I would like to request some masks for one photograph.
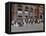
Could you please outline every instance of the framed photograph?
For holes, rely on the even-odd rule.
[[[30,3],[18,2],[9,2],[5,3],[5,32],[9,34],[22,33],[29,33],[34,32],[32,33],[37,32],[45,32],[45,4],[35,3]]]

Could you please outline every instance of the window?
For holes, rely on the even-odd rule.
[[[22,11],[22,9],[20,8],[18,8],[18,11]]]
[[[28,11],[26,8],[25,11]]]
[[[18,11],[22,11],[22,5],[20,3],[18,6]]]
[[[29,9],[26,5],[25,10],[25,11],[29,11],[27,10]]]
[[[23,17],[19,15],[18,15],[18,17]]]
[[[30,11],[31,13],[33,10],[33,8],[31,8]]]
[[[18,7],[22,7],[21,3],[20,5],[19,3]]]
[[[27,5],[25,8],[28,9]]]

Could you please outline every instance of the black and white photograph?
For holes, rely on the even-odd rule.
[[[41,5],[34,5],[22,4],[12,4],[11,7],[11,18],[12,16],[11,23],[11,32],[17,32],[30,31],[43,31],[43,23],[44,19],[42,18],[44,18],[43,15],[44,12],[42,11],[44,10],[43,7],[45,6]]]

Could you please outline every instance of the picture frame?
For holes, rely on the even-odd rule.
[[[40,4],[41,3],[7,2],[5,3],[5,33],[8,33],[8,34],[16,34],[17,33],[18,34],[18,33],[34,33],[34,32],[45,32],[45,4]],[[16,24],[18,24],[16,28]],[[24,18],[26,21],[24,21]],[[37,21],[39,20],[40,22]],[[30,21],[30,19],[32,20]],[[40,21],[42,19],[42,21]],[[25,22],[27,23],[25,24]],[[17,9],[17,8],[19,8]],[[15,18],[17,18],[15,19]],[[29,20],[27,21],[27,20]],[[20,22],[22,22],[20,23]],[[34,24],[34,23],[36,23]],[[30,13],[29,12],[30,12]],[[32,13],[33,12],[33,13]],[[29,13],[29,14],[28,13]],[[33,14],[33,15],[32,14]],[[41,15],[41,16],[40,15]],[[43,16],[42,16],[43,15]],[[20,19],[19,18],[20,18]],[[19,20],[18,20],[19,19]],[[33,20],[33,21],[32,21]],[[35,20],[36,20],[36,21]],[[24,22],[24,23],[23,22]],[[33,22],[33,23],[32,23]]]

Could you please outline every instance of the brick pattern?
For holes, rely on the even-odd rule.
[[[17,16],[17,12],[20,10],[17,9],[21,9],[24,15],[25,11],[26,10],[27,10],[27,11],[30,15],[40,17],[40,15],[43,15],[43,6],[39,5],[34,5],[36,6],[32,5],[25,5],[21,4],[20,6],[17,4],[13,4],[12,7],[11,12],[12,10],[12,17],[16,17]],[[32,13],[32,14],[29,13],[33,12]],[[22,6],[22,7],[21,8],[21,6]],[[28,8],[26,8],[26,7],[27,7]]]

